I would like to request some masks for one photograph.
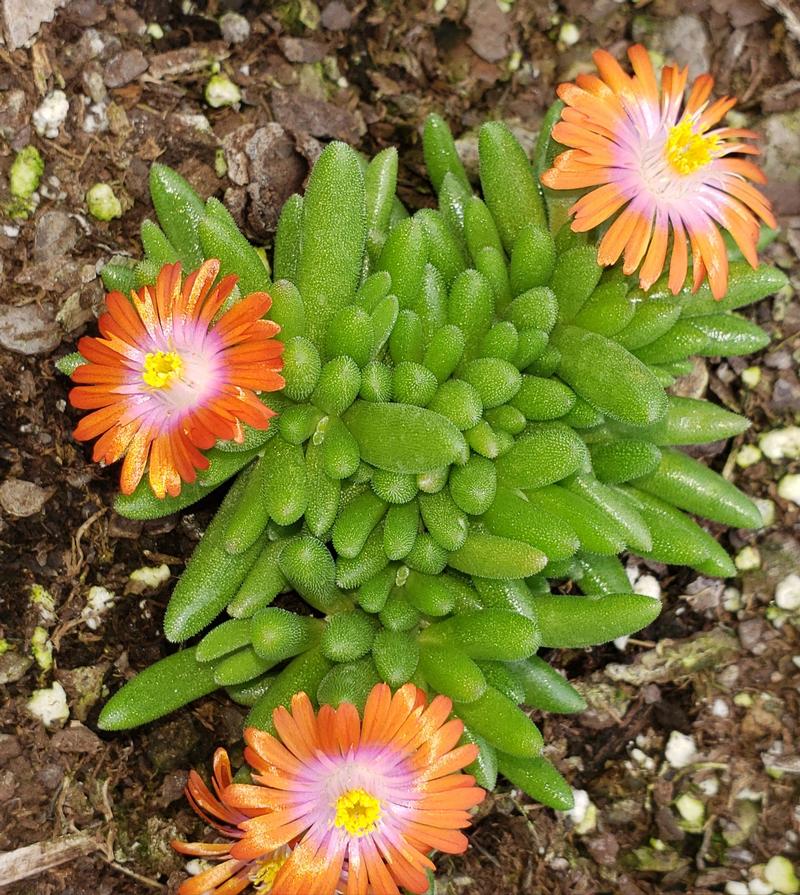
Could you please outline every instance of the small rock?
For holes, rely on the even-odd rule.
[[[73,715],[77,720],[85,722],[91,709],[100,699],[103,681],[110,664],[106,662],[101,662],[96,665],[79,667],[72,669],[58,669],[56,676],[67,692]]]
[[[709,70],[711,61],[711,44],[706,27],[701,18],[694,15],[684,14],[667,21],[661,34],[663,54],[680,65],[689,67],[689,78],[693,79]]]
[[[289,37],[281,37],[279,41],[280,48],[288,61],[296,63],[304,63],[309,64],[320,62],[326,55],[329,48],[327,44],[312,39]]]
[[[110,88],[122,87],[142,75],[148,68],[148,61],[140,49],[131,49],[119,53],[111,58],[106,65],[103,72],[104,83]]]
[[[244,16],[233,11],[228,11],[221,16],[219,23],[223,39],[230,44],[238,44],[247,40],[251,32],[251,27],[248,19]]]
[[[736,464],[743,468],[746,468],[759,462],[763,456],[762,452],[757,445],[750,444],[744,444],[739,450],[736,455]]]
[[[38,32],[43,23],[52,21],[56,10],[65,5],[66,0],[4,0],[0,4],[0,8],[5,39],[9,49],[14,50],[27,44]]]
[[[16,141],[20,132],[24,129],[29,131],[29,127],[26,127],[28,117],[26,113],[26,94],[22,89],[14,88],[3,93],[3,101],[0,105],[0,137],[11,143]],[[14,145],[15,149],[22,148]]]
[[[162,564],[157,567],[150,567],[146,566],[135,570],[129,576],[131,582],[145,588],[157,588],[169,580],[171,572],[168,565]]]
[[[29,517],[41,511],[44,505],[53,492],[44,489],[34,483],[9,477],[0,486],[0,504],[5,511],[11,515],[18,517]]]
[[[366,132],[366,126],[360,113],[290,90],[277,89],[272,91],[271,104],[275,120],[291,133],[306,133],[316,137],[326,137],[354,143]]]
[[[75,221],[66,212],[55,210],[45,212],[38,217],[34,236],[33,257],[35,261],[40,262],[60,258],[69,253],[75,246],[79,237]]]
[[[61,684],[56,681],[51,687],[35,690],[27,703],[28,711],[39,719],[47,727],[55,726],[60,728],[69,717],[69,709],[65,692]]]
[[[46,96],[40,105],[34,112],[32,118],[34,128],[39,135],[51,139],[57,137],[61,126],[69,113],[69,103],[63,90],[55,90]]]
[[[220,108],[235,105],[241,101],[242,95],[239,86],[223,73],[219,73],[212,76],[207,83],[204,90],[204,97],[209,106],[213,108]]]
[[[606,832],[592,837],[584,841],[585,846],[595,861],[602,866],[609,867],[613,866],[616,862],[620,847],[617,839],[612,833]]]
[[[47,354],[57,347],[61,340],[61,332],[56,322],[52,310],[34,303],[18,307],[7,305],[0,305],[0,346],[6,350],[28,355]]]
[[[698,757],[697,747],[693,738],[674,729],[670,735],[665,751],[665,759],[671,766],[678,769],[687,767],[694,763]]]
[[[738,629],[738,635],[743,648],[755,655],[762,653],[767,637],[767,627],[765,621],[760,617],[745,620],[740,623]]]
[[[102,742],[97,735],[78,721],[73,721],[69,727],[57,731],[51,739],[50,744],[55,750],[65,753],[92,754],[101,748]]]
[[[0,655],[0,685],[17,682],[24,676],[32,665],[33,661],[31,657],[17,652],[12,649]]]
[[[770,858],[764,868],[763,874],[766,881],[779,895],[792,895],[800,890],[800,884],[793,865],[789,859],[781,855],[777,855]]]
[[[785,428],[772,430],[761,436],[759,443],[762,451],[770,460],[791,459],[800,458],[800,426],[790,426]]]
[[[166,775],[162,784],[160,792],[155,802],[157,806],[164,808],[181,798],[184,794],[184,790],[188,779],[188,773],[184,770],[176,770]]]
[[[779,481],[777,491],[778,495],[784,499],[794,503],[800,506],[800,474],[788,474]]]
[[[509,41],[512,25],[510,15],[502,10],[495,0],[469,0],[465,22],[472,33],[467,42],[471,49],[486,62],[493,63],[500,62],[508,56],[510,50]]]
[[[102,586],[92,586],[89,590],[87,597],[87,601],[81,612],[81,616],[90,630],[97,630],[101,623],[102,617],[107,611],[113,603],[116,598],[114,594]]]
[[[761,166],[769,182],[764,190],[774,203],[776,214],[795,215],[800,213],[800,141],[797,136],[800,132],[800,110],[772,114],[759,123],[759,130],[764,134],[763,151]]]
[[[161,53],[150,58],[149,76],[156,80],[176,77],[195,72],[207,70],[211,65],[222,61],[230,56],[230,50],[224,41],[219,40],[203,44],[195,44],[182,48]]]
[[[778,607],[784,610],[792,612],[800,609],[800,575],[792,573],[778,583],[775,594],[775,602]]]
[[[350,29],[352,21],[352,15],[345,5],[339,0],[333,0],[325,6],[321,14],[321,23],[323,28],[333,31]]]
[[[797,379],[793,374],[789,374],[776,379],[774,385],[772,395],[772,403],[774,410],[780,413],[797,413],[800,409],[800,384]]]
[[[753,546],[747,545],[738,552],[734,559],[734,563],[737,569],[742,572],[754,571],[761,567],[761,557],[757,548]]]
[[[573,22],[566,22],[560,27],[558,38],[559,42],[567,46],[571,46],[577,43],[580,39],[581,34],[579,29]]]

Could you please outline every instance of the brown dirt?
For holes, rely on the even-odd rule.
[[[0,672],[28,653],[33,629],[43,623],[55,648],[55,673],[28,668],[0,690],[0,851],[82,830],[97,835],[98,851],[7,889],[12,895],[172,891],[182,877],[182,862],[165,846],[171,835],[198,836],[204,832],[180,796],[187,767],[207,765],[215,745],[237,748],[242,712],[216,696],[132,734],[98,735],[94,724],[104,695],[168,650],[159,626],[171,586],[211,512],[201,505],[185,516],[142,525],[121,520],[110,511],[116,473],[98,468],[69,435],[77,417],[65,404],[67,384],[52,365],[90,325],[103,294],[94,270],[116,252],[137,253],[138,224],[151,213],[146,188],[147,167],[155,158],[176,166],[205,194],[223,196],[253,238],[269,244],[279,204],[301,181],[325,139],[348,139],[370,154],[391,143],[402,150],[401,193],[413,205],[425,204],[419,126],[431,109],[443,112],[461,136],[488,116],[512,119],[522,135],[533,133],[557,82],[585,68],[596,45],[618,52],[632,38],[707,54],[722,91],[735,92],[752,127],[800,106],[800,48],[789,32],[791,5],[753,0],[655,0],[634,6],[609,0],[517,1],[506,14],[491,0],[451,0],[440,13],[419,0],[401,4],[330,3],[319,10],[311,0],[296,0],[272,7],[232,2],[252,25],[248,40],[234,45],[223,40],[217,18],[228,7],[214,0],[188,5],[151,0],[136,4],[75,0],[42,30],[33,48],[0,52],[0,209],[14,150],[33,141],[47,162],[39,207],[27,221],[0,220],[2,303],[40,320],[44,340],[35,354],[2,353],[0,480],[20,479],[42,488],[43,509],[27,517],[0,515],[0,633],[13,649],[0,659]],[[764,565],[735,584],[743,591],[741,611],[727,611],[719,584],[658,568],[665,599],[665,614],[622,653],[615,648],[563,652],[553,658],[588,693],[592,709],[581,718],[544,720],[548,751],[575,788],[586,790],[597,811],[596,828],[587,831],[503,787],[481,808],[466,856],[440,861],[439,895],[713,893],[778,852],[798,857],[798,633],[792,618],[776,628],[765,615],[777,583],[799,565],[798,507],[777,497],[776,481],[798,464],[762,461],[744,471],[729,463],[729,447],[716,446],[705,454],[755,496],[775,500],[776,522],[760,532],[723,535],[732,549],[758,544]],[[749,415],[756,425],[736,443],[756,443],[759,432],[795,422],[800,409],[796,368],[800,319],[797,302],[764,301],[753,313],[776,337],[762,358],[699,365],[685,393],[706,393]],[[71,721],[62,731],[47,730],[26,711],[26,699],[56,678],[70,696]],[[201,96],[211,56],[244,90],[240,109],[210,110]],[[49,90],[64,87],[71,113],[55,140],[32,132],[31,114]],[[122,219],[103,224],[86,217],[85,191],[98,180],[112,184],[126,209]],[[679,771],[663,761],[666,741],[674,730],[694,735],[702,763]],[[673,799],[688,791],[705,802],[706,823],[697,833],[681,828]],[[93,584],[117,595],[95,631],[80,614]],[[790,229],[768,253],[799,280],[797,231]],[[134,569],[168,563],[173,579],[157,589],[137,589],[128,578]],[[658,640],[655,670],[633,683],[613,681],[611,662],[641,668]],[[790,227],[797,224],[800,204],[790,182],[773,193]],[[36,583],[54,598],[54,617],[44,620],[29,590]],[[104,104],[107,128],[90,133],[84,128],[93,102]],[[752,363],[764,369],[759,387],[743,390],[738,373]],[[562,22],[577,25],[580,39],[569,47],[558,41]],[[732,638],[722,656],[697,635]],[[668,36],[677,15],[690,17],[688,34]],[[228,176],[214,170],[220,148],[227,157]],[[691,648],[706,658],[690,667],[682,657]],[[143,29],[160,22],[166,36],[154,40]],[[249,146],[255,127],[278,123]],[[199,131],[193,115],[205,115],[210,127]],[[40,242],[61,229],[54,246]],[[764,762],[785,769],[767,775]]]

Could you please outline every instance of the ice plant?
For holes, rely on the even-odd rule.
[[[182,854],[221,862],[183,883],[178,891],[178,895],[236,895],[251,886],[257,895],[267,895],[279,870],[292,851],[287,845],[244,859],[232,858],[231,849],[245,834],[239,825],[252,817],[253,813],[234,808],[227,801],[225,790],[232,782],[231,766],[225,749],[216,749],[213,761],[212,793],[197,772],[191,770],[186,790],[187,798],[194,809],[203,819],[226,837],[230,841],[217,843],[173,841],[172,846]]]
[[[593,230],[616,215],[598,244],[598,263],[612,266],[623,255],[623,272],[631,275],[638,267],[640,286],[647,291],[660,276],[665,265],[671,236],[668,286],[674,295],[683,288],[688,266],[687,236],[691,247],[694,291],[707,275],[714,298],[722,299],[728,286],[728,254],[719,228],[727,228],[746,260],[756,268],[759,219],[775,227],[769,201],[752,185],[766,182],[761,169],[745,157],[759,152],[748,140],[758,137],[752,130],[717,126],[737,100],[725,97],[710,102],[714,79],[707,73],[696,79],[685,97],[689,69],[666,64],[662,69],[660,86],[646,49],[639,44],[627,50],[634,72],[630,76],[608,52],[600,49],[593,54],[599,75],[580,74],[574,83],[560,84],[557,93],[566,105],[552,132],[553,139],[571,148],[557,156],[551,169],[542,174],[542,182],[553,190],[593,188],[571,206],[574,232]]]
[[[272,303],[266,292],[253,293],[216,318],[236,284],[236,276],[227,276],[214,286],[221,264],[212,258],[182,281],[180,263],[164,265],[154,284],[131,292],[130,299],[116,290],[107,295],[107,311],[99,318],[100,337],[83,337],[78,344],[79,352],[86,361],[71,373],[76,386],[69,394],[74,407],[93,411],[80,421],[73,435],[80,440],[98,439],[93,449],[93,459],[110,464],[124,457],[120,488],[125,495],[133,492],[148,466],[149,483],[157,498],[179,495],[182,482],[194,483],[197,472],[210,464],[203,452],[221,439],[243,441],[245,424],[260,430],[268,429],[273,412],[256,395],[282,388],[282,343],[274,339],[280,326],[263,318]]]
[[[245,836],[229,849],[233,858],[249,861],[295,842],[290,856],[276,873],[271,895],[331,895],[340,890],[347,895],[399,895],[401,886],[410,893],[426,893],[429,886],[427,872],[435,867],[428,856],[432,849],[456,855],[467,849],[467,837],[460,831],[471,823],[469,810],[481,802],[485,794],[462,769],[477,757],[477,746],[458,745],[464,724],[450,717],[452,701],[439,695],[428,704],[424,694],[413,683],[403,686],[393,695],[384,683],[371,690],[361,719],[353,704],[323,705],[316,714],[305,692],[293,696],[290,711],[280,706],[274,713],[275,736],[252,727],[245,732],[247,762],[254,768],[255,785],[233,784],[222,793],[227,804],[256,816],[239,824]]]
[[[498,772],[535,798],[559,809],[571,807],[572,789],[542,754],[542,736],[527,709],[571,713],[585,706],[581,695],[539,654],[539,648],[583,648],[646,628],[661,610],[659,601],[634,593],[620,557],[624,552],[726,578],[737,573],[723,546],[693,516],[741,528],[761,526],[760,511],[735,485],[678,448],[732,437],[748,428],[747,420],[709,401],[673,396],[666,389],[693,366],[690,357],[749,353],[769,342],[763,330],[734,311],[782,288],[787,278],[774,268],[731,262],[729,295],[715,302],[708,284],[674,297],[660,287],[649,298],[618,270],[602,271],[590,235],[554,225],[549,190],[544,203],[537,179],[551,153],[546,130],[533,162],[501,121],[484,124],[479,137],[480,192],[476,196],[443,120],[429,119],[422,145],[439,206],[408,214],[394,197],[397,157],[387,149],[367,164],[341,142],[325,147],[311,174],[305,194],[285,203],[275,239],[272,275],[218,202],[202,203],[176,173],[158,166],[151,187],[163,235],[146,241],[146,258],[132,270],[109,264],[102,275],[121,284],[149,276],[166,251],[213,257],[274,298],[271,315],[283,328],[285,381],[277,424],[265,433],[250,433],[239,454],[217,450],[207,477],[176,499],[158,500],[144,488],[116,500],[117,512],[138,519],[177,511],[237,474],[174,590],[163,622],[166,637],[176,643],[204,637],[143,671],[110,699],[98,721],[107,730],[143,724],[220,687],[251,709],[247,725],[274,733],[273,711],[302,690],[316,705],[364,704],[376,682],[398,688],[409,682],[446,697],[480,755],[468,770],[485,790],[494,787]],[[341,818],[373,823],[375,803],[355,791],[341,803]],[[299,610],[293,592],[316,611]]]

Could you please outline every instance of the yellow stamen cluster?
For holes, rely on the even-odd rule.
[[[685,118],[669,130],[666,143],[666,156],[668,161],[677,172],[684,175],[692,173],[710,163],[714,158],[720,142],[717,136],[694,132],[692,118]]]
[[[261,895],[267,895],[272,889],[276,876],[292,852],[288,849],[282,849],[272,854],[269,858],[258,863],[258,869],[250,874],[250,880],[255,891]]]
[[[149,386],[159,389],[168,386],[175,377],[179,377],[183,367],[183,363],[179,355],[174,352],[165,352],[159,351],[148,353],[145,358],[142,380]]]
[[[381,815],[381,808],[380,801],[366,792],[362,789],[354,789],[348,791],[337,799],[335,823],[336,827],[344,827],[348,834],[355,837],[361,837],[373,832]]]

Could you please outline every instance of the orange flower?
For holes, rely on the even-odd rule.
[[[225,749],[219,749],[215,752],[213,764],[213,794],[195,771],[190,772],[186,792],[188,800],[197,813],[209,824],[213,826],[232,841],[217,843],[187,843],[173,840],[172,845],[180,853],[195,857],[202,857],[223,862],[182,883],[177,895],[237,895],[251,885],[259,895],[265,895],[271,891],[272,883],[278,871],[290,854],[290,849],[285,846],[251,859],[241,860],[231,857],[231,846],[245,834],[237,827],[240,823],[249,819],[253,814],[237,810],[226,804],[224,789],[232,783],[230,763]]]
[[[181,283],[180,264],[166,265],[159,273],[156,284],[131,293],[130,300],[117,291],[107,295],[107,311],[98,319],[102,338],[83,337],[77,347],[88,362],[76,368],[71,378],[79,385],[70,392],[70,401],[76,408],[94,410],[80,421],[73,435],[80,440],[97,439],[92,458],[109,464],[124,457],[120,490],[129,495],[139,483],[149,463],[149,483],[158,497],[179,495],[182,482],[195,482],[196,471],[210,465],[201,451],[212,447],[220,439],[243,440],[243,424],[266,430],[274,413],[255,394],[282,389],[282,344],[273,337],[280,331],[276,322],[261,319],[272,304],[267,293],[253,293],[214,320],[236,283],[236,276],[226,276],[214,287],[220,262],[210,259]]]
[[[245,731],[246,759],[255,770],[256,785],[229,785],[223,792],[227,806],[257,815],[238,824],[245,836],[229,848],[232,858],[248,862],[292,843],[292,852],[275,877],[271,891],[275,895],[398,895],[400,885],[413,894],[428,891],[427,871],[435,868],[428,855],[432,849],[450,853],[464,852],[468,841],[460,830],[471,824],[469,809],[481,802],[485,794],[462,769],[478,756],[475,745],[457,746],[464,728],[459,720],[448,720],[453,705],[447,697],[437,696],[427,705],[423,692],[409,683],[392,695],[387,685],[379,684],[371,691],[361,720],[355,706],[344,702],[337,709],[324,705],[316,715],[305,693],[294,695],[290,712],[281,707],[273,715],[277,737],[251,727]]]
[[[687,234],[692,253],[694,292],[707,275],[713,296],[719,300],[726,294],[728,274],[727,249],[718,228],[726,228],[751,266],[757,267],[758,218],[774,228],[775,222],[768,200],[750,182],[765,184],[763,172],[751,161],[735,156],[759,154],[757,148],[741,141],[758,137],[750,130],[717,126],[737,100],[725,97],[708,104],[714,79],[706,73],[695,80],[684,102],[688,70],[669,65],[662,68],[660,88],[646,49],[638,44],[627,51],[635,74],[629,76],[611,55],[602,49],[593,54],[600,75],[579,75],[574,83],[560,84],[557,95],[567,104],[552,132],[554,139],[571,148],[557,157],[552,168],[542,175],[542,182],[552,190],[593,187],[571,207],[573,231],[590,231],[620,212],[600,240],[597,262],[613,266],[624,252],[623,272],[630,275],[640,267],[640,286],[646,290],[659,278],[665,265],[670,234],[672,241],[668,288],[675,294],[683,287],[688,267]]]

